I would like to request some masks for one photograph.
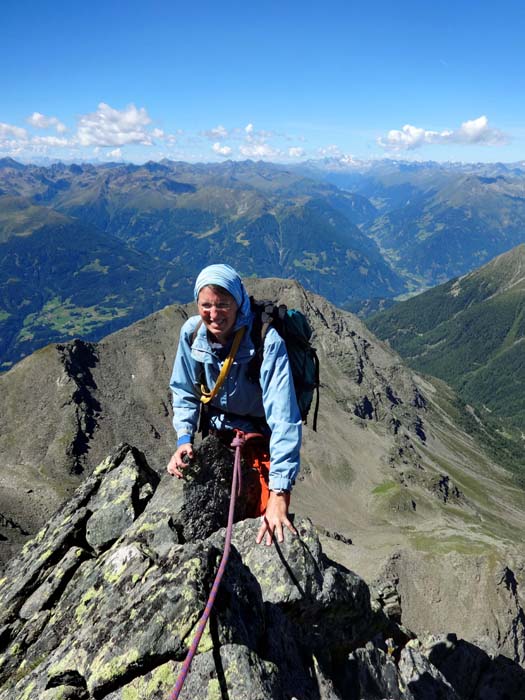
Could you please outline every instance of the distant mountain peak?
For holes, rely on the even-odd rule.
[[[508,251],[503,253],[495,258],[478,270],[469,274],[470,278],[483,277],[490,277],[499,282],[499,293],[505,292],[520,285],[522,285],[525,292],[525,242]]]
[[[8,168],[16,170],[24,170],[27,166],[9,157],[0,158],[0,169]]]

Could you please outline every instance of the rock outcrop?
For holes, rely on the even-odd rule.
[[[183,482],[156,475],[139,451],[124,444],[103,461],[9,566],[0,584],[0,700],[158,700],[168,697],[202,614],[223,548],[230,489],[231,453],[214,439],[205,440]],[[296,515],[297,537],[288,536],[283,544],[267,547],[254,544],[257,522],[244,518],[245,504],[240,499],[230,557],[212,615],[180,697],[243,700],[459,700],[481,700],[525,697],[525,670],[507,658],[493,659],[481,650],[453,637],[417,639],[401,625],[401,603],[392,585],[371,590],[360,577],[324,556],[313,523]]]

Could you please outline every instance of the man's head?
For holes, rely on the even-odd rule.
[[[237,316],[238,305],[233,296],[221,286],[217,285],[207,285],[202,287],[198,294],[197,303],[200,316],[208,332],[212,334],[219,343],[223,344],[229,340],[233,332]]]
[[[250,323],[251,314],[249,298],[239,275],[231,266],[223,264],[214,264],[203,269],[197,277],[194,293],[198,306],[200,316],[208,331],[214,335],[220,343],[226,342],[235,330]]]

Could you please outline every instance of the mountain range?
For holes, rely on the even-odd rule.
[[[45,167],[22,164],[2,158],[0,170],[0,371],[48,342],[77,337],[95,340],[171,302],[191,300],[193,271],[215,260],[229,262],[245,276],[291,277],[340,306],[366,315],[392,304],[393,300],[468,272],[525,240],[525,167],[521,164],[469,165],[395,162],[352,163],[330,160],[285,167],[263,162],[226,162],[219,164],[192,164],[168,161],[133,164],[56,164]]]
[[[466,402],[477,407],[486,417],[498,420],[492,439],[499,450],[503,449],[506,439],[514,435],[517,446],[514,452],[522,456],[525,424],[525,245],[521,244],[474,271],[395,305],[391,308],[367,319],[367,325],[381,338],[387,340],[414,369],[441,378],[454,387]]]
[[[376,208],[376,216],[363,228],[378,244],[385,257],[408,284],[412,291],[420,291],[477,268],[501,253],[525,241],[525,163],[505,164],[500,163],[474,164],[424,162],[409,162],[386,160],[364,163],[342,163],[335,158],[302,164],[298,170],[308,176],[321,178],[341,188],[363,196]]]
[[[95,339],[170,302],[191,300],[190,278],[196,269],[218,259],[232,264],[245,276],[287,276],[297,278],[306,286],[342,305],[351,298],[394,296],[404,290],[404,282],[383,259],[375,243],[354,224],[368,218],[373,208],[366,199],[265,163],[226,163],[218,166],[167,162],[136,165],[55,165],[47,168],[20,165],[6,158],[0,162],[0,316],[1,358],[4,368],[46,342],[79,336]],[[108,308],[114,305],[114,313],[109,317]],[[111,275],[111,293],[106,287]]]

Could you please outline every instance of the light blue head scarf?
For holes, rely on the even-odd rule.
[[[199,293],[203,287],[210,285],[217,285],[223,288],[231,294],[235,300],[239,308],[237,313],[237,317],[234,329],[235,330],[245,325],[249,325],[251,320],[251,310],[249,296],[238,273],[230,266],[226,264],[213,264],[203,269],[199,274],[196,280],[194,291],[195,300],[197,301]]]

